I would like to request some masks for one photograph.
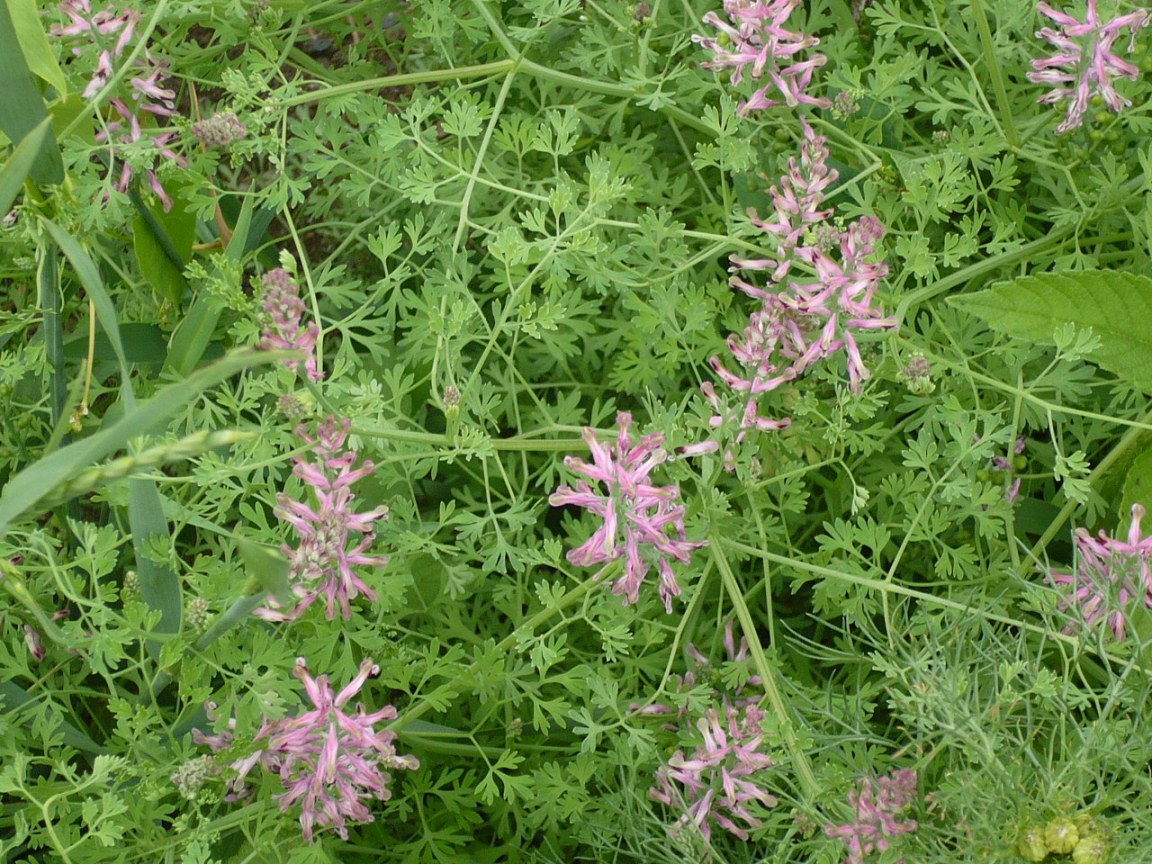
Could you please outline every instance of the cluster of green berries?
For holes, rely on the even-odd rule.
[[[1043,826],[1030,825],[1021,832],[1017,845],[1017,850],[1021,858],[1029,862],[1043,862],[1051,855],[1069,856],[1074,864],[1104,864],[1110,854],[1110,847],[1103,829],[1094,819],[1086,815],[1074,819],[1062,816],[1053,819]]]

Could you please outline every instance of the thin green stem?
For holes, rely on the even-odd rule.
[[[719,571],[727,593],[748,644],[754,667],[762,680],[762,685],[770,706],[779,724],[780,733],[796,771],[804,797],[809,801],[815,801],[820,791],[820,787],[795,731],[794,714],[786,703],[779,687],[775,668],[769,664],[752,617],[730,564],[723,551],[724,541],[713,532],[710,536],[709,548],[711,556]]]
[[[990,76],[1001,118],[1003,131],[1010,146],[1014,149],[1018,149],[1020,145],[1020,138],[1015,126],[1013,113],[1007,96],[1001,71],[995,55],[992,36],[982,0],[972,0],[971,4],[983,51],[985,65]]]
[[[483,162],[517,71],[518,64],[514,64],[506,76],[497,97],[486,129],[464,192],[461,198],[458,226],[453,243],[453,251],[458,251],[467,228],[469,206],[477,180],[482,168]]]

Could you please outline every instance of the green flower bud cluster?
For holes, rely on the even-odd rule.
[[[1024,827],[1019,836],[1016,849],[1019,857],[1028,862],[1043,862],[1051,856],[1063,856],[1075,864],[1103,864],[1108,859],[1111,848],[1102,826],[1089,816],[1084,815],[1074,819],[1064,816],[1054,818],[1045,825],[1032,824]]]

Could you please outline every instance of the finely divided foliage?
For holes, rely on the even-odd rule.
[[[1152,42],[1148,0],[1021,2],[905,0],[459,0],[235,0],[7,0],[0,18],[0,420],[0,862],[445,862],[1102,862],[1152,860],[1152,575],[1149,341],[1139,322],[1152,297]]]

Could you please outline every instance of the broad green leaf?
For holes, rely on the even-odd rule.
[[[195,298],[183,320],[179,324],[171,340],[165,371],[174,371],[178,374],[186,376],[201,362],[208,347],[222,313],[221,307],[212,297],[201,294]],[[254,197],[245,197],[232,236],[225,253],[230,260],[241,261],[245,254],[253,217]]]
[[[17,38],[30,71],[51,86],[62,99],[68,97],[66,79],[56,60],[40,18],[36,0],[6,0],[9,12],[15,28]]]
[[[171,303],[174,308],[180,308],[187,285],[183,273],[185,264],[191,252],[195,230],[195,216],[176,206],[168,213],[151,209],[136,193],[130,195],[139,212],[133,223],[133,239],[135,255],[142,274],[151,286]]]
[[[244,200],[225,254],[233,261],[240,261],[244,256],[252,224],[253,211],[255,198],[247,195]]]
[[[0,173],[0,214],[8,213],[33,165],[45,139],[48,135],[51,122],[49,118],[46,118],[29,132],[13,151]]]
[[[48,117],[46,108],[24,56],[7,1],[0,4],[0,124],[0,130],[13,142],[22,141]],[[63,182],[64,176],[63,162],[53,133],[49,131],[42,142],[29,174],[37,184],[57,184]]]
[[[11,478],[0,494],[0,538],[6,533],[14,521],[35,511],[38,503],[80,472],[125,446],[131,439],[150,432],[182,410],[201,392],[245,369],[258,365],[278,361],[293,356],[291,352],[268,352],[242,351],[229,356],[183,380],[167,386],[150,399],[125,412],[118,421],[87,438],[64,447],[36,461]]]
[[[134,364],[149,364],[158,365],[164,363],[167,355],[167,347],[164,333],[157,325],[142,323],[129,323],[120,325],[120,333],[126,360]],[[86,359],[89,352],[89,338],[86,330],[64,342],[63,350],[64,357],[71,361]],[[96,362],[118,361],[111,341],[105,332],[97,331],[93,348],[93,357]]]
[[[182,376],[187,376],[197,367],[209,345],[222,312],[221,308],[213,298],[202,294],[193,301],[172,337],[165,366],[166,371],[171,370]]]
[[[165,549],[171,544],[171,533],[163,511],[161,495],[154,480],[136,478],[129,480],[128,514],[137,574],[142,598],[149,607],[161,613],[161,619],[156,629],[159,633],[179,633],[182,610],[181,593],[179,579],[174,570],[166,564],[153,560],[151,549],[154,543]],[[158,645],[154,648],[150,642],[150,650],[159,651]]]
[[[1152,278],[1118,271],[1080,271],[1024,277],[998,284],[987,290],[954,298],[951,302],[986,322],[992,328],[1035,343],[1054,344],[1054,331],[1070,322],[1078,328],[1091,327],[1102,343],[1088,354],[1095,363],[1145,392],[1152,392]]]
[[[273,595],[282,606],[291,606],[294,599],[291,591],[289,579],[289,561],[277,550],[267,547],[239,535],[235,540],[240,556],[248,571],[248,575],[260,585],[263,595]]]

